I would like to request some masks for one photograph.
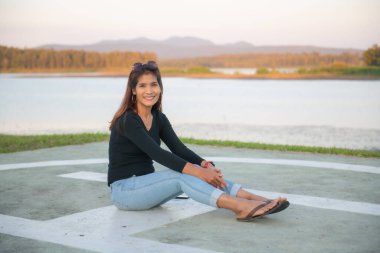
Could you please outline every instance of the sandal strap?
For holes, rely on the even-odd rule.
[[[271,203],[264,203],[259,205],[258,206],[251,210],[251,211],[247,216],[247,218],[253,217],[256,212],[260,209],[269,204]]]

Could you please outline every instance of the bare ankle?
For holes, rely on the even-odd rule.
[[[259,201],[263,201],[267,200],[267,198],[257,195],[251,193],[241,188],[237,193],[237,197],[240,198],[246,199],[249,200]]]
[[[244,209],[244,203],[242,202],[246,201],[246,200],[231,196],[226,194],[222,194],[218,199],[216,203],[218,208],[223,208],[228,209],[232,211],[237,214],[243,211]]]

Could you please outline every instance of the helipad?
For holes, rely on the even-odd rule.
[[[108,188],[105,183],[107,168],[107,143],[95,143],[83,145],[70,146],[0,155],[0,252],[7,252],[378,252],[380,245],[378,238],[380,230],[380,159],[370,159],[339,156],[267,151],[186,145],[204,158],[212,159],[223,172],[226,178],[238,182],[254,193],[270,197],[281,195],[289,198],[291,205],[286,211],[266,217],[252,223],[237,223],[232,212],[207,206],[191,200],[173,200],[157,208],[141,212],[122,211],[111,205]],[[156,169],[167,169],[157,163]]]

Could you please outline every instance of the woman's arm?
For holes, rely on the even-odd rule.
[[[223,178],[220,170],[211,165],[206,168],[201,168],[193,164],[197,164],[203,167],[206,165],[206,160],[202,158],[189,149],[183,144],[174,131],[170,123],[165,114],[158,112],[162,117],[160,134],[160,138],[164,141],[171,151],[189,162],[185,166],[181,173],[183,173],[195,176],[211,184],[215,187],[222,188],[228,185]]]
[[[174,131],[170,123],[165,114],[158,112],[163,117],[159,117],[161,118],[160,126],[161,124],[160,137],[172,152],[181,157],[185,160],[191,162],[191,163],[201,165],[203,168],[202,163],[204,166],[205,159],[202,158],[195,153],[184,145],[178,137]]]
[[[126,118],[124,127],[125,131],[124,133],[126,137],[130,140],[140,149],[147,154],[150,158],[167,167],[177,171],[181,173],[187,162],[182,158],[168,151],[161,148],[146,131],[144,127],[137,117],[137,115],[132,114],[128,114]]]
[[[163,149],[156,143],[146,131],[144,125],[143,127],[136,115],[128,115],[126,120],[125,129],[125,136],[130,139],[133,143],[143,151],[152,159],[165,166],[169,168],[177,171],[183,173],[195,176],[217,187],[223,188],[227,184],[220,175],[214,170],[210,168],[202,168],[188,162],[174,154]]]

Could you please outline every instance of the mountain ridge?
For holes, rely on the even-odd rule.
[[[163,40],[155,40],[144,37],[139,37],[132,39],[104,40],[90,44],[76,45],[54,44],[47,44],[35,48],[41,48],[59,50],[71,49],[78,50],[103,52],[120,51],[155,52],[160,59],[167,59],[186,58],[212,56],[224,54],[262,53],[310,53],[314,52],[322,54],[340,54],[345,52],[350,53],[362,53],[364,50],[352,48],[344,48],[322,47],[310,45],[277,45],[257,46],[245,41],[238,41],[233,43],[217,44],[209,40],[191,36],[173,36]]]

